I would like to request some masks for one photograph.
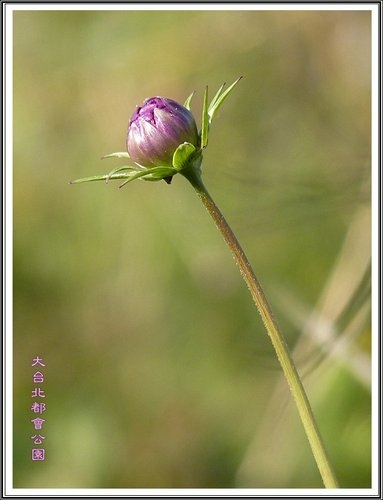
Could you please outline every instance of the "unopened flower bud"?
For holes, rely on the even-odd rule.
[[[143,106],[138,106],[130,119],[127,137],[127,148],[129,155],[132,160],[140,165],[147,167],[160,166],[172,166],[172,162],[173,154],[180,144],[187,142],[197,147],[198,145],[198,130],[193,116],[189,110],[177,102],[171,99],[159,97],[153,97],[145,100]]]

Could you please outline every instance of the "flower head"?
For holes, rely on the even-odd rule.
[[[146,99],[142,106],[138,106],[130,119],[127,137],[127,148],[130,158],[138,164],[146,167],[163,166],[172,166],[173,154],[180,144],[185,142],[190,143],[194,146],[198,146],[198,130],[192,113],[186,108],[172,99],[159,97],[154,97]]]
[[[211,124],[217,112],[242,77],[225,89],[224,83],[208,105],[208,87],[205,88],[202,113],[201,128],[199,133],[195,121],[190,109],[190,105],[194,92],[188,97],[183,105],[169,98],[153,97],[145,100],[142,106],[138,106],[131,117],[126,140],[127,152],[117,152],[106,155],[102,158],[127,158],[133,161],[136,165],[124,165],[113,170],[108,174],[94,176],[70,181],[75,184],[95,181],[121,179],[125,180],[120,187],[134,180],[156,181],[165,180],[169,185],[174,175],[181,174],[189,180],[194,176],[199,176],[201,172],[202,154],[208,143],[208,137]]]

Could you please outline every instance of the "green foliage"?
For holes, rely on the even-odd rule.
[[[174,153],[173,158],[173,164],[174,168],[178,171],[182,170],[185,165],[189,162],[191,156],[195,153],[196,149],[192,144],[188,143],[182,143],[177,149]]]

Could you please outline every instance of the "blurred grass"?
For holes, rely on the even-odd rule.
[[[361,209],[369,213],[370,165],[370,16],[369,12],[326,11],[268,12],[18,11],[14,13],[14,437],[14,487],[104,488],[321,487],[321,481],[285,386],[278,392],[280,372],[269,342],[246,289],[223,242],[186,182],[177,177],[171,185],[138,182],[119,191],[115,184],[68,186],[68,180],[109,171],[119,163],[98,158],[109,152],[123,150],[127,123],[135,106],[150,95],[163,95],[182,101],[195,89],[198,93],[192,106],[199,121],[203,88],[208,83],[213,93],[222,82],[245,77],[216,119],[204,163],[204,180],[249,254],[292,347],[301,341],[304,323],[298,329],[293,308],[280,296],[297,298],[308,308],[307,319],[319,310],[318,299],[335,267],[350,226]],[[370,487],[370,396],[368,384],[361,382],[345,354],[316,367],[307,379],[308,390],[342,487]],[[31,360],[38,354],[46,360],[46,462],[31,462]],[[359,355],[369,357],[370,320],[368,314],[358,325],[350,348]],[[347,313],[350,322],[358,313],[366,293],[357,281]],[[308,343],[298,354],[302,367],[321,352],[321,344]],[[351,295],[348,275],[339,278],[339,301]],[[348,269],[365,266],[365,253],[352,255]],[[369,223],[357,231],[356,241],[369,242]],[[276,423],[269,419],[275,397],[282,408]],[[335,325],[334,347],[346,327],[341,321]]]

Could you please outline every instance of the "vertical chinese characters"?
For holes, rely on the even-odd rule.
[[[41,415],[46,411],[47,407],[46,403],[43,401],[38,401],[34,398],[45,398],[45,391],[41,386],[44,382],[44,373],[39,369],[34,372],[32,376],[35,387],[32,389],[31,396],[34,401],[32,402],[31,411],[37,415]],[[44,448],[38,447],[40,448],[32,448],[32,452],[31,457],[33,461],[44,461],[46,454]],[[41,431],[46,420],[38,416],[31,420],[35,430]],[[39,433],[35,433],[31,438],[33,441],[34,445],[40,446],[46,438],[45,436]],[[46,366],[41,357],[37,356],[32,360],[32,367],[38,366],[43,368]]]

